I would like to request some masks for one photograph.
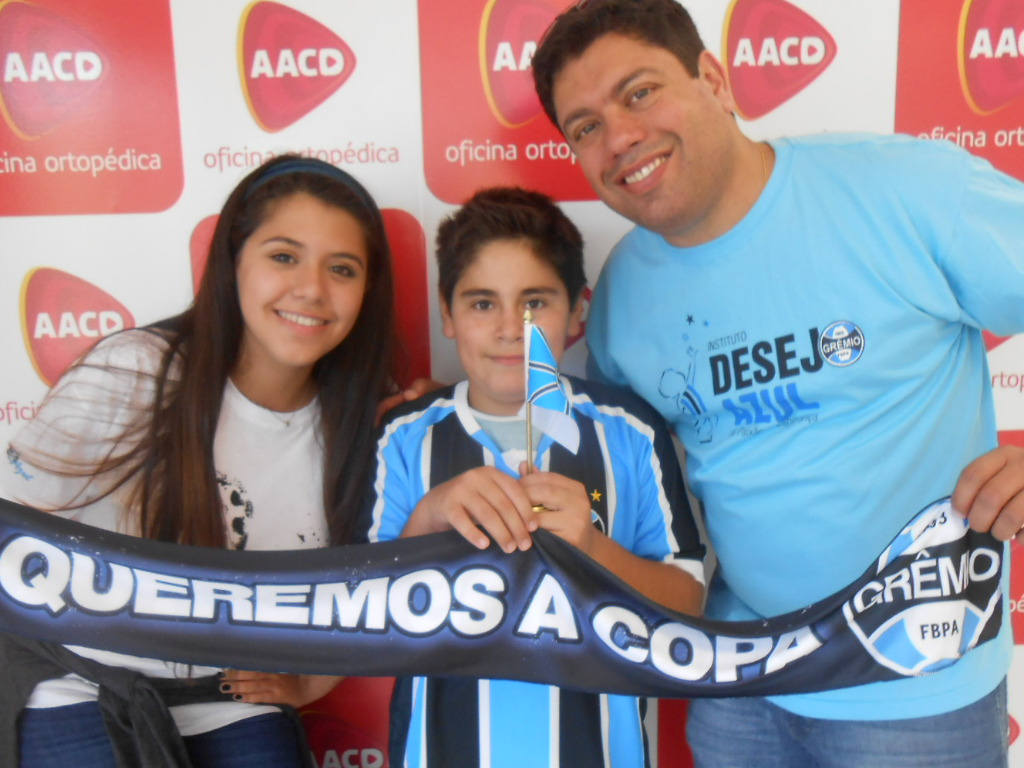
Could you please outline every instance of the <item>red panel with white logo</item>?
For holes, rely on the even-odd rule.
[[[897,88],[896,130],[924,137],[951,140],[1007,172],[1024,180],[1024,3],[1020,0],[904,0],[901,4],[900,49]]]
[[[26,277],[22,287],[21,317],[24,337],[31,360],[38,374],[47,385],[52,385],[81,354],[102,337],[123,329],[133,327],[136,321],[126,307],[104,291],[81,278],[55,269],[42,268],[31,271]]]
[[[351,75],[356,65],[356,57],[349,45],[330,29],[314,19],[287,6],[266,0],[258,0],[247,7],[241,18],[239,40],[239,61],[243,90],[252,116],[264,131],[276,132],[291,125],[317,107],[341,87]]]
[[[0,215],[30,215],[147,212],[166,210],[180,195],[183,182],[177,94],[169,10],[166,0],[142,3],[131,0],[92,0],[88,3],[54,0],[5,0],[0,9]]]
[[[566,6],[566,0],[432,0],[419,3],[425,177],[430,190],[443,201],[459,205],[480,188],[497,185],[519,185],[537,189],[559,200],[592,200],[597,198],[573,161],[567,144],[545,116],[533,87],[531,61],[539,38],[557,14]]]
[[[387,751],[389,734],[388,719],[391,692],[394,684],[394,678],[369,678],[347,677],[331,693],[301,710],[302,721],[316,765],[322,768],[385,768],[389,765]]]
[[[739,114],[746,119],[756,119],[774,110],[811,84],[831,63],[836,54],[836,43],[827,30],[806,12],[783,0],[734,0],[728,11],[723,30],[723,57]]]

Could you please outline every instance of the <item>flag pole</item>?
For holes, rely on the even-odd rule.
[[[524,383],[526,426],[526,446],[527,450],[526,475],[535,472],[532,424],[532,406],[529,383],[530,361],[529,346],[532,339],[533,318],[531,310],[527,308],[524,312],[523,320],[524,324]],[[536,513],[548,511],[547,507],[542,504],[534,504],[531,509]]]
[[[524,313],[523,321],[524,325],[524,391],[526,395],[525,405],[526,423],[527,474],[534,472],[534,456],[532,426],[532,406],[529,389],[529,357],[528,350],[533,320],[532,311],[528,307]]]

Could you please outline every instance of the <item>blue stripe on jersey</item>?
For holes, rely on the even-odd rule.
[[[426,768],[426,758],[424,720],[423,714],[426,701],[426,680],[422,678],[415,678],[412,683],[411,705],[412,711],[408,737],[406,741],[405,766],[409,768]]]
[[[644,768],[645,763],[641,757],[645,754],[642,733],[642,720],[638,698],[618,695],[606,695],[609,723],[609,737],[611,757],[611,765],[615,768]]]
[[[481,712],[481,722],[487,719],[490,736],[489,765],[493,768],[522,768],[526,766],[549,766],[552,752],[551,741],[551,697],[549,687],[512,681],[495,680],[489,682],[490,692],[489,712]],[[481,768],[487,765],[487,755],[482,755]]]

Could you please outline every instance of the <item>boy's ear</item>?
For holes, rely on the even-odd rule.
[[[451,316],[450,308],[443,294],[439,294],[439,302],[443,326],[442,324],[443,335],[449,339],[455,339],[454,323]]]
[[[569,322],[566,335],[570,338],[578,336],[581,332],[582,328],[584,305],[583,294],[581,290],[581,294],[577,297],[569,316]]]

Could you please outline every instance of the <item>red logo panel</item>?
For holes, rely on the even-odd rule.
[[[1016,643],[1024,646],[1024,548],[1014,541],[1011,545],[1011,555],[1010,559],[1011,575],[1010,600],[1013,604],[1012,611],[1013,631]]]
[[[127,0],[92,0],[87,4],[58,0],[7,0],[0,7],[0,215],[48,215],[161,211],[172,205],[181,193],[183,182],[177,94],[168,0],[144,3]]]
[[[260,127],[269,132],[275,132],[287,127],[311,111],[339,89],[350,77],[356,65],[355,55],[347,44],[332,31],[313,19],[284,5],[264,0],[258,0],[249,6],[242,15],[239,40],[239,62],[243,90],[252,116]]]
[[[895,130],[923,137],[949,140],[984,158],[1003,171],[1024,180],[1024,0],[903,0],[900,5],[900,37]]]
[[[962,11],[958,56],[963,89],[969,104],[976,111],[983,114],[995,111],[1024,96],[1024,4],[1018,0],[966,0]]]
[[[987,331],[983,331],[983,336],[987,351],[990,351],[999,346],[1012,337],[1010,336],[998,336],[986,330]]]
[[[333,766],[349,768],[387,768],[389,762],[387,753],[389,704],[394,683],[394,678],[370,678],[346,677],[331,693],[301,710],[301,718],[316,765],[324,767]]]
[[[447,202],[459,205],[480,188],[497,185],[517,185],[537,189],[559,200],[593,200],[597,198],[574,162],[567,143],[544,115],[533,88],[531,62],[538,40],[556,15],[564,9],[567,0],[432,0],[419,3],[425,178],[432,193]]]
[[[772,111],[804,89],[830,65],[836,54],[837,46],[829,32],[804,11],[783,0],[734,0],[727,14],[723,34],[724,40],[725,64],[739,113],[746,119],[755,119]]]
[[[134,327],[134,317],[121,303],[105,292],[81,278],[55,269],[41,268],[28,273],[22,286],[21,305],[22,327],[27,349],[34,367],[42,380],[50,387],[80,355],[102,337],[126,328]]]

